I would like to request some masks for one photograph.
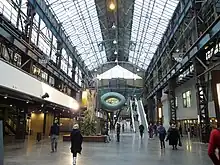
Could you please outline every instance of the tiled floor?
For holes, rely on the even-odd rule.
[[[159,146],[159,142],[157,138],[149,140],[146,138],[140,141],[139,137],[131,134],[126,134],[122,136],[120,143],[115,142],[115,139],[112,139],[111,143],[84,143],[82,155],[78,156],[77,165],[210,165],[212,164],[207,155],[207,145],[202,144],[198,143],[191,143],[187,140],[183,140],[183,147],[176,151],[173,151],[168,145],[165,150],[161,150]],[[10,145],[5,147],[5,165],[72,165],[72,157],[70,151],[70,144],[67,142],[59,142],[59,149],[57,153],[50,153],[50,144],[48,139],[37,144],[34,140],[30,140],[25,143]]]

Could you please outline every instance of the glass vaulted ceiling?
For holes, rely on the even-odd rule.
[[[179,0],[135,0],[133,16],[133,20],[131,36],[132,50],[130,46],[129,55],[129,61],[134,64],[139,66],[145,69],[147,68],[161,40],[171,18],[175,9],[176,9]]]
[[[95,0],[47,0],[49,5],[52,9],[58,18],[58,19],[62,24],[66,33],[70,38],[72,42],[82,59],[85,63],[89,70],[91,70],[106,62],[107,60],[104,47],[102,44],[103,39],[102,36],[98,18],[96,9]]]

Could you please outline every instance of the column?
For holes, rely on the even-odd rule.
[[[161,99],[162,95],[162,90],[159,90],[156,95],[157,104],[156,102],[157,106],[157,122],[162,123],[163,123],[163,111]]]
[[[155,117],[155,102],[154,104],[155,101],[153,97],[152,97],[147,100],[148,104],[147,102],[148,108],[149,123],[150,122],[154,122],[155,118],[154,115]]]
[[[15,107],[17,108],[17,120],[16,133],[15,138],[18,139],[23,139],[23,140],[25,139],[26,129],[26,108]]]
[[[176,100],[175,93],[176,81],[173,77],[173,79],[169,80],[168,85],[168,99],[169,105],[168,105],[170,112],[170,122],[177,124],[176,123],[177,118],[176,111]]]
[[[203,74],[206,68],[206,58],[204,53],[200,53],[199,58],[194,59],[195,76],[196,80],[197,96],[197,106],[199,118],[200,126],[201,141],[205,143],[207,143],[209,139],[210,127],[209,115],[208,108],[208,85],[209,75],[207,74]]]
[[[32,32],[33,26],[33,20],[36,13],[36,12],[33,6],[28,2],[27,5],[27,19],[25,21],[25,39],[29,44],[31,41]]]
[[[61,66],[62,52],[63,46],[62,42],[61,42],[57,40],[57,46],[56,59],[56,64],[58,68],[59,70]]]

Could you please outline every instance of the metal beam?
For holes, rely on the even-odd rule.
[[[170,122],[175,123],[176,123],[177,118],[176,111],[176,100],[175,93],[176,81],[175,79],[171,79],[168,84],[169,87],[168,92],[169,107],[170,111]]]
[[[168,73],[156,84],[154,88],[148,95],[147,99],[153,96],[157,90],[161,89],[163,87],[167,84],[169,79],[178,75],[182,69],[183,70],[189,63],[192,63],[191,59],[197,56],[200,50],[204,48],[205,45],[217,35],[220,31],[220,16],[212,23],[214,24],[210,25],[200,38],[196,41],[186,53],[182,60],[181,64],[178,63],[168,71]]]
[[[56,38],[61,42],[63,42],[66,49],[69,50],[71,56],[78,64],[84,73],[88,76],[88,72],[85,70],[83,64],[82,66],[82,61],[80,60],[78,56],[75,55],[75,47],[72,45],[70,40],[66,35],[64,31],[63,29],[62,31],[62,26],[57,20],[52,12],[49,8],[45,1],[43,0],[28,0],[33,6],[40,17],[44,22],[46,25],[51,31]]]
[[[158,61],[162,56],[166,49],[169,44],[169,42],[173,37],[177,30],[184,18],[189,9],[192,7],[192,1],[188,1],[188,2],[185,7],[183,11],[180,15],[176,25],[175,26],[167,38],[167,40],[164,46],[163,47],[161,52],[157,59],[155,60],[154,64],[157,64]],[[151,73],[152,73],[156,65],[155,65],[150,69],[149,67],[149,71],[150,70],[148,75],[149,75],[146,79],[148,79]],[[152,65],[152,60],[151,63],[148,65]],[[166,34],[166,33],[167,32],[163,33]],[[158,51],[157,49],[156,53]],[[170,22],[172,22],[171,20]],[[160,43],[159,45],[161,45]],[[162,39],[163,41],[163,38]]]

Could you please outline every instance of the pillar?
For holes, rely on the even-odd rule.
[[[170,81],[169,79],[168,86],[168,95],[169,107],[168,105],[170,112],[170,122],[175,123],[176,125],[177,120],[176,122],[177,118],[176,111],[176,100],[175,93],[176,81],[173,77]]]
[[[162,95],[162,90],[159,90],[156,95],[156,97],[157,103],[156,101],[157,107],[156,105],[157,111],[156,110],[157,113],[157,122],[159,123],[163,123],[163,111],[161,99]]]
[[[205,72],[206,58],[204,52],[201,52],[198,58],[194,60],[195,76],[196,80],[197,96],[197,107],[200,123],[200,127],[201,141],[205,143],[208,143],[209,139],[210,128],[210,124],[208,108],[208,83],[209,78],[208,74],[203,74],[204,70]]]
[[[32,32],[33,26],[33,20],[36,13],[35,9],[34,8],[31,4],[31,3],[28,2],[27,5],[27,19],[25,21],[25,39],[29,44],[31,41]]]
[[[15,138],[18,139],[23,139],[23,140],[25,139],[26,131],[26,112],[27,112],[26,108],[15,107],[17,108],[17,120],[16,133]]]
[[[57,46],[56,59],[56,64],[58,69],[60,69],[61,66],[62,54],[63,45],[62,42],[61,42],[57,40]]]
[[[155,118],[155,101],[153,97],[152,97],[147,100],[148,104],[147,102],[148,108],[149,123],[150,122],[154,122]]]

